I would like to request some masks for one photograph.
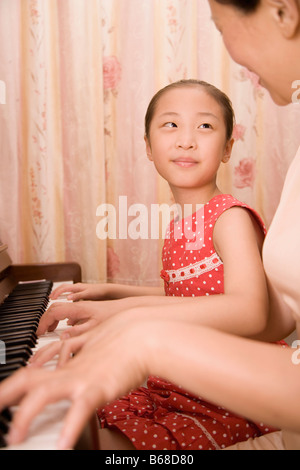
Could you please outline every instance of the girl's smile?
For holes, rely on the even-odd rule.
[[[189,168],[193,167],[199,163],[194,159],[190,157],[179,157],[173,160],[173,162],[177,165],[183,168]]]

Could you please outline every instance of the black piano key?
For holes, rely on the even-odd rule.
[[[4,448],[7,447],[7,446],[4,435],[0,432],[0,448]]]
[[[40,320],[39,314],[33,315],[30,313],[29,315],[25,315],[27,314],[16,316],[15,319],[13,314],[2,318],[0,315],[0,328],[3,328],[8,327],[11,325],[18,325],[32,322],[36,321],[38,323]]]
[[[20,300],[23,299],[27,300],[28,299],[33,299],[40,298],[46,294],[48,293],[41,290],[37,291],[38,290],[31,290],[33,291],[24,292],[26,291],[12,292],[6,299],[6,301]]]
[[[24,341],[29,343],[36,344],[37,340],[37,336],[35,331],[25,331],[19,330],[21,331],[9,331],[0,333],[0,340],[4,342],[6,346],[6,348],[12,346],[14,341],[18,341],[20,339]]]
[[[1,334],[0,339],[6,343],[6,347],[8,346],[10,341],[19,337],[25,339],[29,339],[35,342],[37,341],[37,336],[35,332],[31,332],[31,331],[23,333],[23,332],[14,333],[15,332],[10,332],[3,333]]]
[[[36,325],[27,324],[25,323],[26,324],[19,323],[21,324],[17,324],[9,326],[10,327],[4,326],[0,326],[0,336],[1,338],[1,333],[9,332],[16,331],[14,332],[21,331],[25,331],[23,332],[30,331],[36,331]]]
[[[35,310],[37,312],[43,313],[45,309],[43,306],[36,306],[35,309],[34,309],[29,305],[27,306],[9,307],[8,307],[4,309],[0,309],[0,314],[1,316],[5,314],[11,314],[11,312],[17,312],[15,313],[21,312],[19,313],[26,312],[31,312],[29,311]]]
[[[28,318],[28,314],[24,313],[26,314],[20,312],[21,313],[17,312],[19,313],[15,313],[14,316],[16,319],[16,320],[20,319],[26,315],[27,315]],[[7,319],[11,318],[11,315],[7,315],[9,314],[2,316],[0,316],[0,319]],[[39,320],[41,316],[39,313],[34,313],[34,318],[38,319]],[[30,316],[30,313],[29,314]]]
[[[0,413],[0,448],[5,448],[7,445],[5,438],[5,435],[8,433],[11,420],[12,420],[12,414],[9,408],[4,408]]]
[[[1,364],[1,370],[4,370],[8,368],[14,367],[17,365],[18,367],[25,366],[26,364],[26,360],[23,359],[25,358],[18,357],[14,357],[10,358],[6,357],[6,362],[5,364]]]
[[[35,300],[32,302],[14,302],[8,303],[3,305],[0,311],[1,314],[7,312],[5,311],[16,309],[21,310],[19,309],[31,307],[31,309],[39,308],[42,307],[46,307],[48,303],[41,299],[40,301]]]
[[[10,423],[12,419],[12,414],[9,408],[4,408],[0,414],[0,448],[4,448],[7,447],[5,436],[8,432],[9,431]]]
[[[4,318],[4,319],[0,317],[0,327],[5,327],[5,326],[9,327],[11,325],[27,324],[31,324],[38,325],[39,321],[36,316],[28,315],[30,316],[21,316],[17,318],[13,319]]]
[[[6,434],[8,433],[9,429],[9,423],[1,413],[0,415],[0,432],[5,435]]]
[[[18,284],[12,292],[4,301],[0,307],[0,340],[5,343],[5,364],[0,364],[0,381],[4,380],[20,368],[26,365],[28,360],[37,341],[36,333],[40,318],[46,310],[49,301],[49,297],[52,287],[52,281]],[[3,437],[0,431],[0,446],[4,444]]]
[[[15,337],[5,341],[6,347],[6,348],[10,347],[23,346],[21,345],[32,347],[30,348],[34,348],[35,344],[36,344],[36,340],[32,339],[32,337],[28,336],[25,331],[25,333],[21,336],[19,335]],[[1,364],[0,367],[1,369]]]
[[[0,317],[0,331],[4,329],[9,330],[10,327],[13,328],[16,326],[29,324],[31,323],[35,325],[38,325],[39,321],[39,317],[35,316],[31,317],[31,316],[28,317],[24,316],[26,317],[21,316],[21,317],[15,319],[15,321],[11,321],[8,319],[2,319],[2,321]]]
[[[19,284],[15,286],[15,287],[9,295],[10,296],[11,295],[15,296],[18,295],[25,293],[27,294],[28,293],[29,295],[33,293],[45,293],[47,294],[52,291],[51,290],[48,285],[43,287],[37,287],[23,284]]]
[[[26,360],[24,361],[28,361],[28,360],[32,354],[32,352],[30,348],[27,348],[23,346],[19,347],[8,350],[6,350],[6,358],[8,358],[8,360],[14,358],[20,358]]]
[[[4,302],[7,304],[12,304],[20,302],[26,302],[24,303],[33,302],[31,303],[45,299],[45,294],[36,294],[26,295],[22,293],[23,294],[19,295],[15,296],[15,295],[7,297]]]
[[[48,294],[50,294],[53,285],[52,281],[40,281],[42,282],[26,283],[20,283],[14,288],[13,293],[17,293],[23,291],[30,292],[28,291],[38,290],[46,292]]]
[[[12,414],[9,408],[5,408],[1,411],[1,415],[6,419],[6,421],[10,422],[12,419]]]
[[[20,359],[20,360],[6,364],[2,364],[0,367],[0,381],[1,381],[7,378],[13,374],[15,372],[26,365],[26,361],[25,361],[22,359]]]

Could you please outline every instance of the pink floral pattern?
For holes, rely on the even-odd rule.
[[[104,57],[103,62],[104,89],[107,90],[115,90],[117,87],[121,79],[121,74],[122,68],[120,63],[116,56],[110,56],[108,57]]]
[[[183,14],[187,7],[187,0],[183,0],[179,3],[173,0],[168,0],[166,8],[166,59],[168,66],[168,80],[170,83],[183,78],[187,78],[188,70],[182,53],[185,49],[186,45],[188,29],[183,19]]]
[[[239,79],[242,81],[250,81],[252,85],[253,89],[254,96],[258,97],[263,98],[264,94],[264,90],[259,81],[259,76],[256,74],[250,71],[246,68],[242,68],[240,71]]]
[[[29,172],[30,176],[30,187],[32,206],[32,214],[34,222],[37,225],[41,225],[42,222],[44,217],[41,208],[41,201],[38,194],[39,188],[38,183],[36,179],[35,173],[33,168],[31,167]]]
[[[252,188],[255,180],[255,160],[252,158],[243,158],[239,163],[239,165],[235,167],[234,172],[234,186],[237,188],[242,189],[248,187]]]
[[[37,0],[31,0],[30,3],[30,16],[33,24],[38,24],[40,16],[40,14],[38,10]]]
[[[107,273],[108,279],[112,279],[119,273],[120,269],[120,261],[118,256],[115,252],[113,248],[109,247],[107,249]]]
[[[236,124],[234,127],[233,131],[233,135],[232,136],[236,141],[240,140],[244,141],[244,137],[246,129],[246,127],[240,124]]]

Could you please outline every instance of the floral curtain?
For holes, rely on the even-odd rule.
[[[150,209],[154,204],[172,204],[172,198],[167,185],[157,174],[146,156],[144,142],[144,116],[149,100],[160,87],[182,78],[197,78],[211,82],[230,95],[236,112],[235,143],[231,161],[221,168],[219,176],[220,187],[256,208],[269,226],[279,200],[285,174],[299,144],[300,120],[300,106],[296,102],[285,108],[276,107],[251,72],[231,61],[213,24],[207,0],[0,0],[0,239],[9,246],[10,255],[15,263],[75,260],[81,264],[85,282],[107,281],[155,285],[159,284],[160,256],[163,232],[159,237],[151,236]]]

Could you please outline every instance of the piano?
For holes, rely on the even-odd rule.
[[[61,333],[66,326],[66,322],[61,322],[55,332],[46,334],[37,338],[36,331],[39,319],[50,305],[49,296],[53,288],[63,282],[81,282],[81,269],[79,264],[73,262],[38,264],[13,264],[8,253],[8,247],[0,242],[0,383],[21,367],[25,367],[31,355],[37,350],[53,341],[58,341]],[[0,414],[0,450],[55,450],[62,425],[63,418],[69,406],[69,402],[61,402],[49,406],[33,422],[27,439],[23,443],[13,446],[6,446],[5,437],[14,409],[5,409]],[[87,426],[75,447],[76,450],[98,450],[97,427],[96,414]],[[55,367],[55,360],[44,367]]]

